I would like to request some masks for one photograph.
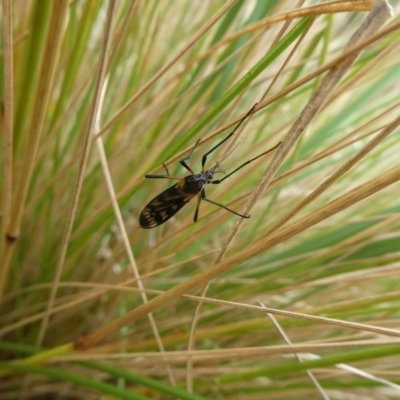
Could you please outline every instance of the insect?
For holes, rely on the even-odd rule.
[[[186,204],[193,198],[197,196],[197,203],[193,221],[196,222],[198,217],[199,207],[201,200],[207,201],[243,218],[249,218],[250,215],[241,214],[221,204],[207,198],[204,188],[206,184],[219,184],[249,163],[270,152],[279,146],[280,142],[275,146],[267,151],[247,161],[225,176],[221,179],[215,180],[213,178],[215,173],[222,172],[218,170],[219,164],[218,162],[208,170],[205,170],[205,164],[208,156],[215,150],[230,138],[231,138],[245,119],[250,115],[257,105],[257,102],[237,125],[229,135],[203,155],[201,164],[202,168],[200,173],[195,174],[191,168],[187,165],[186,161],[190,159],[200,140],[197,141],[187,157],[180,160],[179,163],[191,173],[183,178],[170,175],[168,169],[164,163],[162,164],[166,171],[166,175],[154,174],[146,174],[145,177],[152,179],[177,179],[178,182],[164,191],[149,202],[142,211],[139,218],[140,226],[145,229],[149,229],[154,228],[166,222],[172,217]]]

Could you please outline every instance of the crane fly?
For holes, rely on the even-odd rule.
[[[178,182],[161,193],[149,202],[142,211],[139,218],[140,226],[145,229],[149,229],[154,228],[166,222],[172,217],[186,204],[193,198],[197,196],[197,203],[193,221],[196,222],[198,217],[199,207],[201,200],[207,201],[243,218],[250,218],[250,215],[241,214],[221,204],[207,198],[204,188],[206,184],[219,184],[246,165],[277,148],[280,144],[280,142],[272,148],[247,161],[225,176],[221,179],[215,180],[213,178],[215,173],[222,172],[218,170],[219,164],[218,162],[208,170],[204,170],[207,156],[232,137],[245,119],[250,115],[257,105],[257,102],[237,125],[229,135],[203,155],[201,164],[202,168],[200,173],[196,174],[188,165],[186,161],[190,159],[200,140],[197,141],[188,156],[180,160],[179,163],[191,173],[183,178],[170,175],[168,169],[163,162],[163,166],[166,171],[166,175],[156,174],[146,174],[145,177],[152,179],[177,179]]]

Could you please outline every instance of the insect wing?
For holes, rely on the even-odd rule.
[[[160,225],[167,221],[173,216],[196,195],[196,193],[192,194],[185,193],[181,188],[181,182],[178,182],[160,194],[148,203],[141,213],[139,219],[140,226],[145,229],[150,229]]]

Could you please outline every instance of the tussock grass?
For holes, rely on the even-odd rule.
[[[30,2],[2,0],[2,112],[0,332],[1,336],[0,391],[7,398],[159,398],[289,399],[298,398],[398,398],[400,388],[399,365],[400,349],[398,272],[400,251],[399,160],[399,3],[392,0],[393,13],[385,1],[334,1],[330,2],[252,1],[173,2],[89,1]],[[245,220],[211,204],[202,201],[198,223],[193,223],[195,199],[165,224],[151,230],[139,229],[138,217],[145,204],[176,181],[144,179],[145,173],[163,173],[163,161],[173,176],[186,176],[178,160],[188,155],[197,139],[202,139],[188,163],[195,172],[200,171],[202,155],[224,138],[256,102],[257,107],[234,137],[207,158],[208,168],[218,161],[225,173],[281,142],[277,149],[247,166],[219,185],[207,185],[207,197],[252,217]]]

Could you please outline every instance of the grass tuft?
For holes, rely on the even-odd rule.
[[[205,2],[179,1],[2,1],[1,95],[3,100],[1,146],[0,343],[0,391],[5,399],[30,398],[94,399],[106,397],[148,399],[186,398],[262,399],[343,398],[390,399],[399,397],[399,233],[400,129],[398,85],[400,40],[399,1],[376,0],[312,2],[222,0]],[[196,174],[201,170],[201,156],[227,136],[256,102],[258,106],[231,139],[207,157],[207,169],[219,161],[224,174],[282,142],[275,150],[248,165],[218,185],[207,185],[207,197],[252,218],[246,220],[203,200],[197,223],[193,223],[195,198],[166,223],[152,230],[138,229],[140,212],[150,200],[177,181],[144,178],[144,174],[164,174],[163,162],[174,177],[188,174],[177,161],[187,156],[197,140],[201,140],[188,163]]]

